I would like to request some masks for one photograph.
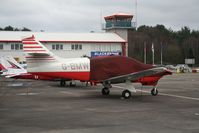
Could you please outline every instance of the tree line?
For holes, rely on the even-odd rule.
[[[144,25],[137,28],[138,29],[129,30],[128,35],[128,45],[129,43],[128,52],[129,56],[137,59],[143,62],[144,62],[144,47],[146,46],[147,61],[148,65],[152,63],[152,52],[151,48],[152,44],[154,45],[155,57],[155,64],[160,64],[161,52],[162,50],[163,64],[184,64],[185,60],[185,58],[195,58],[195,61],[198,66],[199,64],[199,31],[197,30],[190,30],[190,28],[189,27],[185,27],[181,28],[182,29],[178,31],[174,31],[171,29],[167,29],[164,25],[148,26]],[[0,31],[31,31],[31,30],[25,27],[21,28],[16,28],[11,26],[7,26],[3,28],[0,27]]]
[[[196,65],[197,64],[199,64],[199,31],[197,30],[190,30],[190,28],[186,27],[180,28],[182,29],[178,31],[174,31],[171,29],[166,29],[164,25],[148,26],[145,25],[138,27],[137,30],[129,30],[129,35],[128,33],[129,41],[129,56],[137,59],[141,61],[144,61],[144,48],[146,45],[147,63],[152,63],[152,49],[151,51],[152,44],[154,45],[155,57],[155,64],[160,64],[161,56],[161,52],[162,50],[163,64],[184,64],[185,62],[185,58],[195,58]]]
[[[11,26],[7,26],[3,28],[0,27],[0,31],[31,31],[31,30],[25,27],[21,28],[16,28]]]

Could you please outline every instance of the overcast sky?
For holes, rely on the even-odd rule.
[[[20,28],[26,27],[34,31],[38,31],[43,30],[47,32],[88,32],[92,31],[101,32],[101,22],[104,22],[102,16],[110,15],[116,13],[123,12],[121,13],[135,14],[135,0],[0,0],[0,27],[4,27],[9,25]],[[174,30],[179,30],[181,27],[186,26],[190,27],[192,29],[199,30],[199,0],[137,0],[138,6],[138,12],[137,16],[138,20],[138,26],[143,25],[148,25],[153,26],[157,24],[164,24],[167,28],[171,28]]]

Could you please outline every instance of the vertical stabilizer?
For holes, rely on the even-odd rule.
[[[24,53],[26,54],[26,58],[27,64],[28,65],[31,63],[39,63],[51,61],[56,61],[57,57],[45,47],[45,46],[35,39],[34,35],[33,35],[30,37],[22,39]]]

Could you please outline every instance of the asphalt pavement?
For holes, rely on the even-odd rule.
[[[114,85],[111,89],[110,96],[101,96],[101,85],[95,86],[85,86],[85,83],[81,83],[77,82],[77,87],[71,87],[68,85],[65,87],[59,87],[59,82],[42,81],[20,80],[7,79],[1,78],[0,85],[0,133],[199,133],[199,73],[193,74],[175,74],[171,76],[167,76],[160,80],[158,85],[159,95],[157,96],[151,96],[150,91],[152,87],[144,87],[142,88],[140,84],[135,84],[136,89],[138,90],[137,93],[133,93],[131,99],[123,99],[121,96],[122,90],[125,86],[121,84]]]

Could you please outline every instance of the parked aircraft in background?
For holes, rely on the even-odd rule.
[[[27,72],[27,70],[26,70],[17,63],[13,57],[9,56],[2,56],[4,57],[0,57],[0,66],[2,70],[2,76],[4,76],[8,78],[22,74],[26,74]]]
[[[149,85],[154,86],[150,93],[153,95],[157,95],[158,91],[156,88],[157,82],[158,84],[159,79],[165,75],[169,75],[172,73],[163,67],[156,68],[151,65],[144,64],[132,58],[121,56],[95,57],[97,58],[68,58],[66,59],[58,57],[51,52],[43,45],[35,39],[34,35],[30,37],[22,39],[23,49],[26,55],[27,65],[27,69],[28,73],[35,75],[61,79],[61,84],[65,86],[65,79],[79,80],[88,82],[101,83],[105,87],[101,90],[103,95],[109,95],[111,86],[111,84],[121,83],[125,83],[126,89],[121,93],[124,98],[131,98],[131,92],[136,92],[132,82],[138,82],[144,85]]]
[[[28,73],[26,69],[25,69],[11,56],[2,56],[4,57],[0,57],[0,62],[1,76],[5,76],[7,78],[22,79],[26,79],[43,80],[54,80],[50,77],[47,77],[43,76],[35,75]]]

